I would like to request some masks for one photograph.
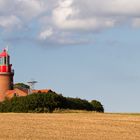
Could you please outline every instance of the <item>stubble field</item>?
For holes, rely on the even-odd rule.
[[[119,114],[109,114],[87,113],[67,113],[39,114],[13,114],[15,113],[9,114],[0,114],[0,140],[140,140],[140,115],[133,115],[127,114],[123,115]]]

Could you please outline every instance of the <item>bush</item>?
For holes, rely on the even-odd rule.
[[[63,97],[62,96],[57,94],[53,92],[51,92],[46,94],[47,93],[32,94],[25,97],[15,97],[10,100],[6,100],[1,103],[0,104],[0,112],[24,112],[22,113],[31,112],[37,112],[41,113],[44,112],[48,112],[52,113],[55,108],[60,108],[62,105],[62,101],[61,101]]]
[[[27,90],[31,88],[27,85],[23,83],[16,83],[15,85],[14,83],[14,88],[23,89]]]
[[[66,97],[66,104],[65,108],[68,109],[81,110],[85,110],[92,111],[93,109],[92,105],[86,100],[83,100],[79,98],[72,98],[68,97],[67,99]]]
[[[87,100],[83,100],[79,98],[62,97],[64,96],[57,94],[54,92],[50,91],[49,93],[36,93],[23,97],[15,97],[10,100],[6,100],[0,103],[0,112],[10,112],[25,113],[29,112],[36,113],[51,113],[56,109],[65,109],[82,110],[93,111],[104,112],[104,109],[100,102],[93,100],[90,104]]]
[[[92,107],[93,105],[93,110],[99,112],[104,112],[104,108],[102,104],[98,101],[96,100],[92,100],[91,103]]]

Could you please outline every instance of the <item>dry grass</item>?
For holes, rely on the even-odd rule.
[[[56,113],[52,114],[0,114],[0,140],[140,140],[140,115],[134,115],[108,114],[86,113]]]

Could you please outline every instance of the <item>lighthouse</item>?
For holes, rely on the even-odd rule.
[[[4,49],[0,54],[0,102],[2,102],[6,99],[11,99],[16,96],[16,97],[27,96],[28,94],[28,90],[23,88],[14,88],[13,77],[14,79],[14,70],[12,68],[12,64],[10,64],[10,57],[8,53],[7,49]],[[40,94],[41,93],[48,93],[53,90],[47,89],[42,89],[37,90],[32,90],[32,92],[36,94],[36,93]],[[30,81],[32,82],[27,82],[33,84],[37,82],[35,81]]]
[[[10,57],[6,49],[5,48],[1,54],[0,52],[0,100],[4,100],[5,98],[5,93],[9,90],[13,90],[13,82],[14,70],[12,70],[12,64],[10,64]]]

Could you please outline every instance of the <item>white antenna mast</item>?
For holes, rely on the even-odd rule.
[[[9,48],[8,44],[5,49],[8,53]]]
[[[30,87],[29,92],[29,94],[32,94],[32,92],[34,89],[35,84],[39,82],[33,80],[28,82],[27,82]]]

